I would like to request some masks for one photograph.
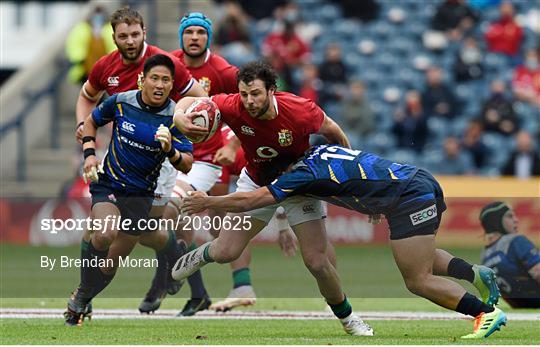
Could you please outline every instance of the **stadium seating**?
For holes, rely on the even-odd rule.
[[[480,15],[480,20],[473,32],[476,36],[480,46],[484,51],[484,79],[463,83],[453,82],[452,70],[460,44],[451,42],[443,52],[435,53],[428,50],[422,45],[421,35],[430,28],[430,22],[436,10],[437,2],[421,2],[410,0],[397,2],[392,0],[378,0],[381,7],[378,19],[367,23],[343,18],[341,9],[333,3],[321,0],[303,1],[297,0],[303,20],[325,23],[325,29],[312,44],[313,60],[316,65],[323,61],[325,46],[331,42],[340,42],[344,53],[344,61],[354,77],[363,80],[367,86],[366,94],[376,115],[376,131],[366,139],[360,139],[357,134],[348,134],[354,144],[362,144],[382,154],[387,153],[394,153],[395,158],[415,161],[417,157],[424,157],[427,164],[433,157],[442,153],[441,145],[445,137],[450,135],[461,136],[470,120],[478,116],[481,110],[483,100],[489,95],[489,86],[492,80],[501,79],[507,82],[511,81],[514,67],[512,61],[503,55],[486,52],[483,34],[490,22],[499,18],[498,6],[484,8]],[[445,80],[455,91],[462,104],[461,111],[452,122],[435,118],[430,119],[428,123],[430,134],[424,155],[416,156],[395,147],[396,142],[390,131],[393,121],[393,115],[399,103],[390,103],[384,100],[383,93],[389,87],[398,88],[402,95],[409,89],[423,90],[425,83],[424,73],[416,68],[413,61],[423,55],[443,69]],[[491,152],[498,153],[490,161],[489,166],[482,170],[479,174],[490,175],[497,175],[509,152],[509,140],[495,134],[486,134],[485,142]],[[540,127],[540,110],[519,102],[514,106],[522,127],[532,132],[538,131]],[[393,23],[387,18],[390,9],[399,7],[407,13],[403,23]],[[365,55],[360,51],[358,43],[363,40],[372,40],[376,46],[374,54]],[[524,49],[538,44],[538,36],[529,29],[525,29]],[[524,13],[534,7],[533,2],[513,1],[519,14]],[[334,113],[337,109],[334,104],[329,106]]]

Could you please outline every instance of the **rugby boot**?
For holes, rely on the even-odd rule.
[[[205,296],[202,298],[192,298],[186,302],[185,306],[183,307],[182,311],[177,314],[178,317],[183,317],[192,316],[196,314],[197,312],[201,311],[206,310],[210,307],[211,303],[209,296]]]
[[[473,265],[474,277],[473,285],[476,287],[480,294],[483,302],[491,306],[493,306],[497,304],[500,296],[500,292],[496,282],[496,278],[495,273],[492,269],[482,265]]]
[[[350,316],[344,319],[340,320],[342,324],[344,331],[348,334],[354,336],[374,336],[374,332],[372,328],[356,315],[352,313]]]
[[[81,294],[80,287],[78,287],[71,295],[68,301],[67,309],[64,313],[65,325],[68,326],[82,326],[85,318],[87,318],[90,322],[92,315],[92,305],[90,301],[86,304]]]
[[[227,298],[217,302],[209,307],[218,312],[225,312],[231,310],[236,307],[243,306],[250,306],[255,304],[256,300],[256,295],[252,286],[250,285],[244,285],[231,290]]]
[[[205,249],[209,246],[210,242],[208,242],[197,248],[191,251],[179,258],[173,267],[172,272],[172,278],[178,281],[184,280],[202,267],[208,263],[204,259],[204,253]]]
[[[500,330],[501,326],[506,325],[507,318],[504,312],[498,308],[494,306],[494,311],[487,313],[481,313],[476,317],[474,322],[473,333],[460,337],[466,339],[474,339],[487,338],[496,331]]]
[[[167,261],[164,257],[160,259],[158,256],[158,266],[156,269],[152,283],[150,288],[146,294],[145,297],[139,306],[140,313],[145,313],[149,314],[159,309],[162,301],[167,295],[167,282],[168,270]]]

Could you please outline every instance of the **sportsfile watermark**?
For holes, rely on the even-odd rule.
[[[175,219],[154,218],[133,220],[129,218],[124,218],[120,216],[110,215],[103,218],[93,218],[89,217],[80,219],[74,218],[63,219],[55,218],[45,218],[40,221],[41,230],[53,234],[58,234],[58,232],[83,231],[88,230],[106,232],[107,230],[132,231],[142,231],[149,232],[161,230],[180,230],[184,231],[193,230],[205,231],[227,229],[225,230],[241,231],[250,230],[252,223],[249,215],[221,216],[179,216]]]

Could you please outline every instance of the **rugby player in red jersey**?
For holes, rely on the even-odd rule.
[[[286,92],[276,92],[276,73],[267,63],[253,62],[242,67],[237,76],[239,93],[214,95],[212,99],[221,111],[222,119],[235,133],[238,139],[230,142],[224,149],[233,158],[239,146],[244,149],[247,165],[240,174],[237,191],[251,191],[270,183],[292,163],[299,159],[309,147],[310,134],[321,134],[330,142],[349,147],[349,142],[342,129],[313,102]],[[304,263],[316,280],[320,291],[334,313],[340,320],[346,332],[351,335],[372,336],[374,331],[352,312],[352,308],[342,290],[339,277],[328,256],[323,207],[319,201],[308,197],[286,199],[281,205],[285,210],[290,224],[297,237]],[[224,227],[216,239],[186,254],[174,265],[173,276],[177,279],[185,278],[210,262],[227,263],[238,258],[249,241],[265,227],[275,212],[277,205],[267,207],[246,212],[242,230]],[[185,110],[194,102],[196,98],[184,98],[177,104],[174,122],[181,132],[193,136],[206,133],[206,129],[191,124],[195,113],[185,114]]]
[[[203,96],[207,95],[197,81],[194,80],[189,72],[177,58],[155,46],[150,45],[145,42],[146,34],[143,19],[137,11],[124,7],[114,12],[111,17],[111,25],[113,29],[113,39],[118,49],[103,57],[95,64],[81,90],[76,106],[76,117],[77,121],[76,136],[77,140],[81,143],[84,121],[95,107],[104,93],[111,95],[131,90],[142,89],[143,67],[146,59],[157,54],[164,54],[170,57],[175,65],[172,90],[169,97],[177,102],[182,96]],[[160,255],[160,251],[170,238],[175,236],[165,231],[143,233],[140,239],[140,243],[156,250],[160,265],[156,271],[149,297],[154,301],[165,295],[167,285],[171,287],[171,292],[179,290],[179,284],[167,279],[168,272],[165,258]],[[161,170],[150,216],[157,218],[161,217],[170,196],[175,183],[177,170],[165,160]],[[89,241],[91,231],[87,231],[83,237],[83,245]]]

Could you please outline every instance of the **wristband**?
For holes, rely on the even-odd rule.
[[[170,163],[174,166],[172,167],[176,167],[179,163],[180,164],[182,160],[182,154],[180,151],[179,156],[179,158],[175,161],[172,163]]]
[[[171,148],[166,154],[168,158],[171,158],[175,156],[176,154],[176,150],[172,145]]]
[[[78,130],[85,122],[86,121],[82,121],[78,123],[76,127],[76,130]]]
[[[85,136],[82,138],[82,142],[83,144],[87,142],[93,142],[91,141],[95,142],[96,140],[94,136]]]
[[[83,153],[84,159],[89,158],[87,157],[94,155],[95,157],[95,148],[86,148],[88,149],[84,149]]]

